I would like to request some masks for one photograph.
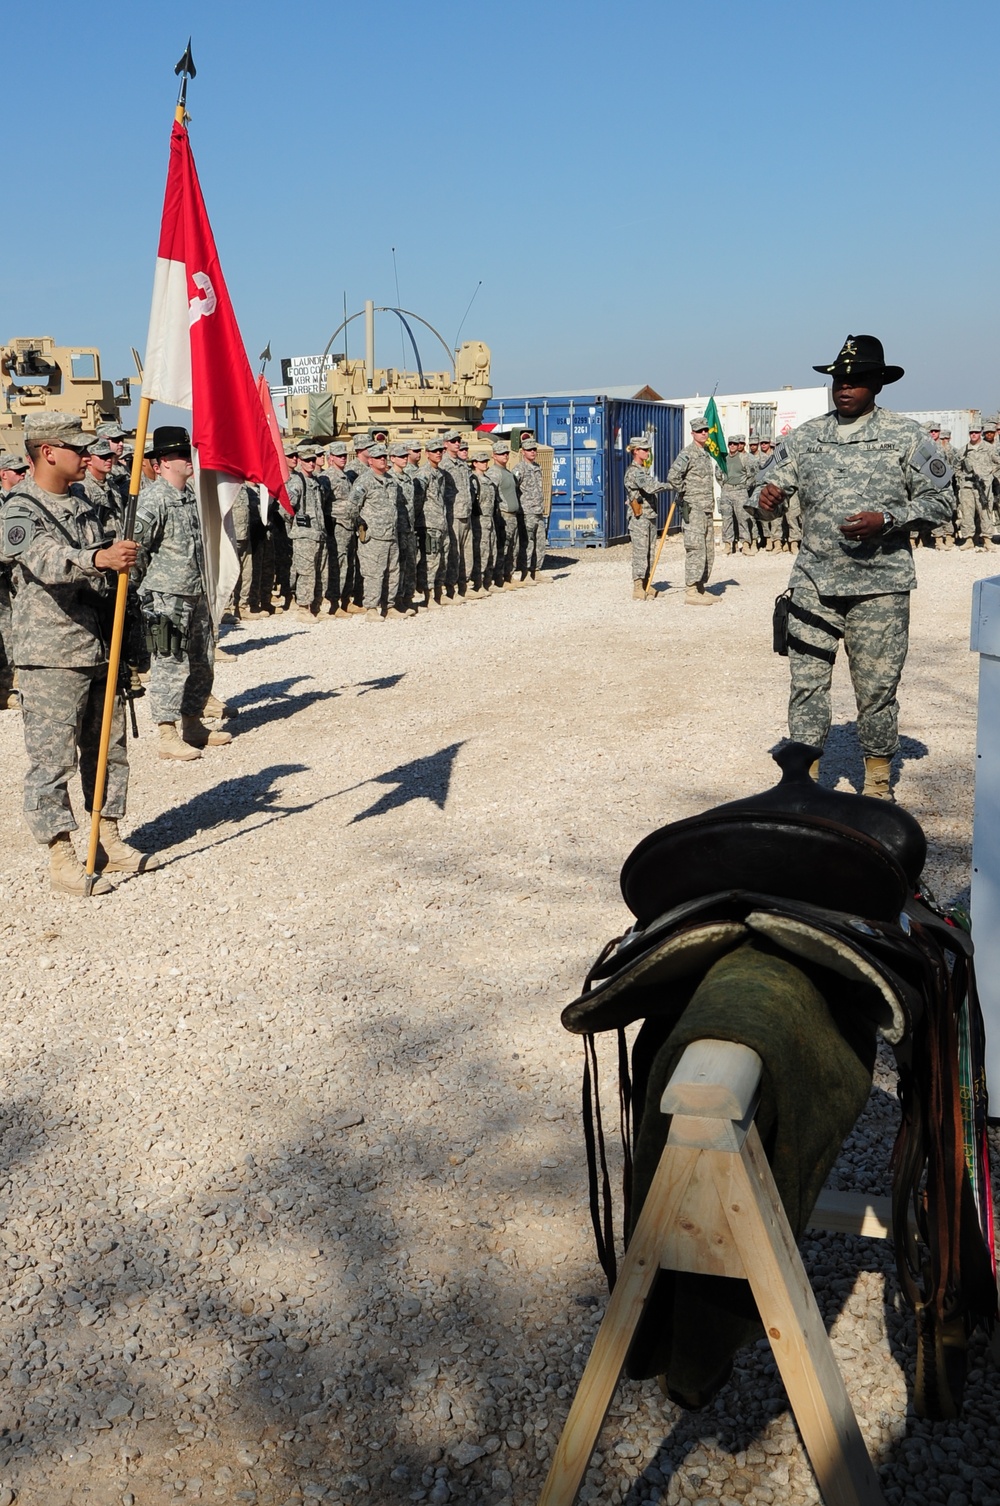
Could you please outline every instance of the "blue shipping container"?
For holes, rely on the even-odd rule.
[[[627,511],[624,488],[624,473],[630,458],[626,449],[629,438],[648,433],[651,442],[653,475],[662,480],[683,445],[683,408],[665,403],[582,395],[570,398],[541,396],[495,399],[486,405],[481,427],[507,431],[520,425],[533,430],[540,443],[550,445],[554,452],[553,497],[548,532],[548,547],[605,547],[627,539]],[[661,529],[667,517],[672,493],[659,494],[658,525]],[[671,531],[680,527],[680,518],[675,510]]]

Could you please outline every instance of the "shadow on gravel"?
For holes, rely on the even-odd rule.
[[[842,778],[847,779],[857,794],[861,792],[864,782],[864,766],[862,752],[858,741],[856,722],[832,725],[825,747],[820,772],[820,784],[825,788],[834,789]],[[893,782],[898,784],[902,763],[918,761],[930,755],[930,750],[922,741],[902,734],[899,754],[893,762]]]
[[[243,639],[233,636],[227,636],[224,646],[227,652],[239,657],[256,649],[270,647],[286,641],[291,638],[307,633],[311,630],[305,627],[299,630],[294,630],[270,636],[247,639]]]
[[[259,772],[226,780],[194,796],[186,802],[165,812],[134,830],[132,835],[143,850],[160,851],[180,844],[201,832],[226,824],[237,823],[256,813],[265,812],[277,817],[308,809],[313,802],[288,807],[276,805],[279,782],[292,775],[307,771],[307,765],[281,764],[267,767]],[[258,830],[256,825],[246,830]],[[245,835],[246,831],[232,834]]]
[[[356,683],[352,688],[357,689],[359,697],[372,692],[394,688],[405,676],[405,672],[391,674],[369,680]]]
[[[265,704],[254,704],[241,713],[239,724],[234,730],[239,735],[245,730],[256,729],[276,721],[284,721],[316,703],[339,698],[342,692],[335,690],[311,690],[292,695],[279,694]]]
[[[726,592],[731,587],[741,588],[742,583],[734,578],[726,578],[728,579],[717,580],[706,586],[706,593],[720,599]]]
[[[386,813],[417,799],[428,799],[443,811],[448,795],[454,762],[464,743],[458,742],[426,757],[414,760],[379,775],[366,782],[396,786],[367,809],[354,816],[350,825]]]
[[[278,697],[287,696],[293,686],[313,678],[308,675],[298,675],[266,683],[248,689],[234,696],[226,697],[227,703],[241,710]]]

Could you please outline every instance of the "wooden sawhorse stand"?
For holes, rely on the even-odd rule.
[[[660,1110],[673,1116],[667,1143],[640,1215],[549,1470],[538,1506],[572,1506],[585,1474],[647,1296],[659,1267],[748,1279],[826,1506],[884,1506],[884,1499],[753,1120],[763,1064],[755,1051],[733,1042],[699,1041],[686,1049],[664,1092]],[[856,1196],[840,1194],[831,1210],[834,1229],[885,1235],[884,1219],[856,1207]],[[827,1227],[818,1207],[810,1226]]]

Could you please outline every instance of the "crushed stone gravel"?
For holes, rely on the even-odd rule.
[[[257,1503],[452,1502],[518,1506],[535,1501],[607,1296],[592,1248],[578,1107],[581,1060],[558,1015],[604,942],[629,924],[616,883],[623,857],[653,827],[772,783],[768,748],[783,734],[788,666],[770,652],[770,605],[787,580],[788,556],[719,559],[712,613],[684,609],[681,546],[664,549],[659,600],[633,603],[626,550],[550,555],[544,585],[404,621],[250,622],[228,634],[216,692],[240,708],[232,744],[182,766],[162,763],[142,704],[126,833],[165,864],[88,903],[51,895],[20,813],[23,748],[18,714],[0,715],[3,1010],[0,1019],[0,1503]],[[1000,1378],[978,1339],[965,1411],[956,1423],[924,1424],[908,1408],[915,1344],[886,1245],[807,1235],[804,1255],[888,1503],[1000,1504]],[[704,1414],[680,1414],[649,1384],[620,1386],[581,1495],[583,1502],[812,1503],[819,1497],[766,1344],[741,1356],[733,1380]],[[902,700],[903,759],[898,792],[929,832],[931,884],[944,901],[968,895],[977,662],[967,648],[972,580],[991,571],[987,556],[922,551]],[[892,1058],[883,1054],[869,1108],[844,1147],[835,1182],[883,1193],[895,1118]],[[840,664],[824,781],[859,787],[861,773],[847,673]]]

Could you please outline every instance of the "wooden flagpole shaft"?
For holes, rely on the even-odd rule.
[[[97,764],[92,802],[91,825],[86,864],[87,894],[92,892],[94,879],[101,818],[104,801],[110,741],[115,699],[118,693],[118,681],[129,576],[128,569],[118,572],[113,629],[108,655],[107,678]],[[131,539],[134,533],[135,506],[139,493],[151,400],[143,396],[140,403],[132,467],[124,538]]]
[[[671,502],[652,567],[647,584],[647,589],[652,589],[660,557],[676,506],[676,502]]]

